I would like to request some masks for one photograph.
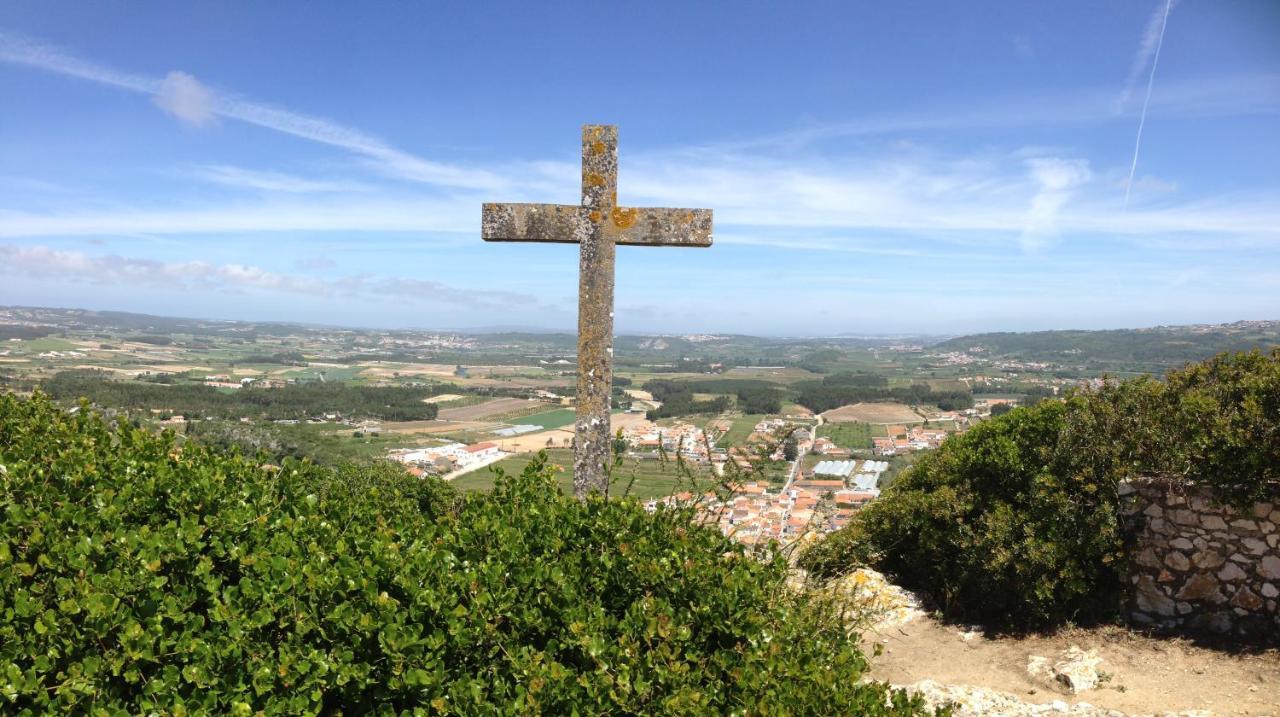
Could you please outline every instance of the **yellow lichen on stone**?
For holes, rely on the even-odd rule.
[[[587,173],[582,180],[588,186],[603,186],[605,183],[605,178],[597,173]]]
[[[614,226],[624,229],[631,227],[635,222],[639,214],[638,209],[630,208],[614,207],[611,211],[611,221]]]
[[[601,215],[599,211],[592,210],[594,211],[589,212],[588,217],[593,223],[597,223],[601,220]]]

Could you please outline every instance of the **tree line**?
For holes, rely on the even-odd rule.
[[[664,405],[647,413],[650,420],[675,416],[724,412],[732,406],[727,394],[736,396],[738,408],[746,413],[767,414],[781,411],[781,400],[780,389],[777,385],[762,381],[746,379],[732,379],[681,381],[655,379],[644,383],[643,388]],[[723,394],[713,399],[697,400],[693,397],[697,393]]]
[[[53,398],[64,401],[85,398],[101,406],[135,410],[160,408],[176,414],[225,418],[250,417],[269,420],[301,419],[326,413],[338,413],[347,418],[364,418],[397,421],[434,419],[439,411],[435,404],[422,402],[424,398],[457,388],[449,385],[425,387],[387,387],[315,382],[290,384],[277,388],[245,388],[226,393],[210,386],[188,384],[170,385],[113,380],[100,370],[62,371],[43,382],[43,389]]]
[[[935,390],[927,384],[912,384],[906,387],[889,387],[887,377],[871,374],[842,372],[827,376],[819,381],[808,381],[795,384],[798,393],[796,402],[816,412],[821,412],[858,402],[893,401],[915,405],[926,404],[935,405],[943,411],[960,410],[973,407],[973,396],[968,390]]]

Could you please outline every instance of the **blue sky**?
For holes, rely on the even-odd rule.
[[[716,245],[709,249],[623,248],[618,251],[617,324],[619,331],[711,331],[779,335],[1126,327],[1280,317],[1280,3],[1196,0],[1161,0],[1081,2],[581,3],[67,3],[10,0],[0,10],[0,302],[223,318],[290,320],[386,327],[573,326],[576,309],[576,246],[485,244],[478,236],[482,201],[577,202],[580,124],[619,124],[621,204],[714,208]],[[1135,142],[1157,47],[1158,60],[1132,182]]]

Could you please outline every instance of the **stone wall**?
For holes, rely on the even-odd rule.
[[[1280,504],[1258,503],[1245,510],[1214,506],[1207,489],[1172,486],[1155,480],[1130,483],[1122,488],[1124,510],[1131,537],[1129,574],[1124,609],[1131,622],[1172,632],[1229,634],[1251,640],[1280,640]]]

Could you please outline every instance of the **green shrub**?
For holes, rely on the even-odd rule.
[[[1259,351],[1223,355],[1170,373],[1164,382],[1142,379],[1102,389],[1099,398],[1110,403],[1135,407],[1136,422],[1127,442],[1129,473],[1164,476],[1182,482],[1213,487],[1217,500],[1244,506],[1280,495],[1280,348],[1266,354]]]
[[[0,395],[0,709],[7,714],[265,713],[584,714],[918,714],[919,703],[879,685],[857,683],[867,665],[856,640],[830,612],[819,610],[785,588],[785,562],[760,562],[678,509],[648,513],[634,501],[574,500],[559,493],[541,461],[517,477],[501,477],[492,493],[456,497],[445,483],[410,478],[390,467],[335,471],[292,461],[279,468],[128,427],[104,421],[85,407],[71,416],[39,394],[28,401]]]
[[[1149,475],[1214,487],[1220,500],[1244,504],[1276,495],[1280,473],[1280,351],[1224,355],[1171,373],[1165,381],[1143,378],[1071,394],[1064,401],[1045,401],[986,421],[923,457],[844,529],[806,551],[799,562],[821,578],[868,563],[893,574],[904,584],[931,592],[950,617],[981,620],[1003,628],[1029,628],[1113,616],[1118,606],[1119,577],[1125,554],[1119,514],[1119,484],[1125,480]]]
[[[1108,471],[1093,471],[1089,456],[1079,454],[1059,440],[1068,413],[1084,408],[1078,398],[1073,406],[1053,401],[1014,411],[946,441],[939,450],[923,456],[876,501],[859,513],[854,528],[831,543],[803,555],[801,564],[823,576],[868,559],[907,585],[931,591],[947,614],[1015,628],[1033,627],[1063,620],[1100,616],[1114,611],[1121,543],[1115,500],[1115,484]]]

